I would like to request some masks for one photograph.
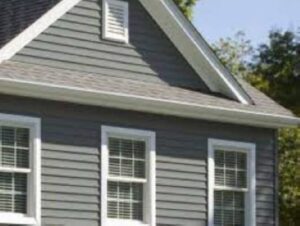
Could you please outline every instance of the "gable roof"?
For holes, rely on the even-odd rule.
[[[153,18],[164,31],[181,53],[185,57],[192,67],[198,74],[210,89],[213,92],[217,92],[236,100],[244,104],[250,104],[252,103],[251,99],[245,91],[233,77],[220,62],[209,47],[208,45],[187,19],[182,14],[172,0],[139,0]],[[8,60],[62,16],[82,0],[62,0],[59,3],[37,20],[30,26],[0,49],[0,63],[4,60]]]
[[[275,127],[288,126],[295,125],[300,123],[300,119],[295,118],[291,112],[281,107],[269,98],[246,83],[243,83],[243,87],[249,94],[256,103],[255,105],[245,105],[232,100],[221,98],[206,94],[177,87],[169,87],[166,90],[166,85],[148,83],[126,79],[72,71],[22,63],[12,62],[5,62],[0,65],[0,86],[1,92],[8,94],[14,94],[31,97],[40,98],[102,106],[156,113],[193,118],[252,125],[252,126]]]
[[[39,18],[61,0],[32,0],[28,1],[20,0],[0,0],[0,7],[1,11],[0,16],[0,48],[6,44],[27,28]]]
[[[7,62],[0,63],[0,90],[5,93],[40,98],[111,107],[195,118],[269,127],[277,127],[295,125],[299,124],[299,120],[292,114],[258,91],[242,81],[238,82],[219,61],[204,40],[191,24],[181,14],[171,0],[139,0],[165,32],[178,49],[209,87],[212,91],[221,93],[233,99],[229,100],[208,94],[179,88],[166,85],[152,84],[123,79],[98,77],[92,74],[76,72],[26,64]],[[82,0],[62,0],[59,3],[6,45],[0,51],[0,62],[9,59],[74,6]],[[196,71],[201,69],[202,74]]]

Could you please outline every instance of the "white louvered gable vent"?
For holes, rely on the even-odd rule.
[[[129,33],[128,29],[129,23],[129,11],[128,2],[116,0],[103,0],[103,38],[106,39],[121,42],[128,43],[129,39]]]

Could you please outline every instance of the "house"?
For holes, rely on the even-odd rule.
[[[0,8],[0,225],[63,226],[267,226],[278,226],[277,128],[299,125],[300,120],[291,113],[243,81],[233,77],[219,61],[201,36],[179,11],[172,0],[1,0]]]

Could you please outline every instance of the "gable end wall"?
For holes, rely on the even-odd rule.
[[[208,88],[183,57],[138,1],[136,0],[129,0],[130,16],[130,44],[121,44],[110,41],[106,41],[102,39],[102,0],[82,0],[82,1],[35,39],[16,55],[11,59],[14,61],[51,66],[58,68],[76,70],[91,73],[98,73],[103,75],[121,77],[148,82],[160,83],[200,90],[204,92],[209,92]]]

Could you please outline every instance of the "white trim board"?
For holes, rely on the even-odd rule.
[[[170,101],[162,99],[150,98],[139,96],[121,94],[121,93],[106,92],[98,90],[91,90],[79,88],[55,85],[50,84],[12,79],[6,79],[0,78],[0,87],[1,93],[22,96],[60,101],[90,105],[145,112],[169,115],[191,118],[233,123],[270,128],[293,127],[300,125],[300,119],[295,117],[289,116],[251,111],[221,107],[187,103],[186,102]]]
[[[181,14],[175,4],[170,0],[139,0],[141,3],[163,30],[197,73],[212,91],[219,92],[244,104],[251,104],[252,100],[225,67],[221,63],[214,54],[206,42],[187,19]],[[58,19],[78,3],[82,0],[63,0],[55,6],[15,38],[13,39],[0,50],[0,63],[11,58],[19,51],[45,30]]]

